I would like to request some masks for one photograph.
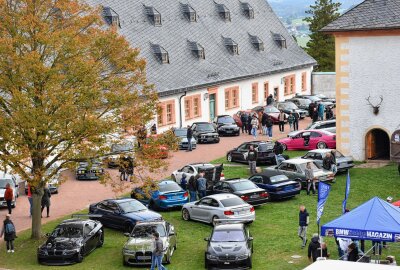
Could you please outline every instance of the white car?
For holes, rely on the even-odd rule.
[[[4,197],[6,189],[5,189],[7,184],[11,184],[10,185],[13,191],[14,199],[12,202],[12,208],[16,207],[16,199],[18,198],[19,194],[17,179],[14,175],[8,174],[1,172],[0,175],[0,207],[7,207],[6,200],[5,202]]]
[[[239,219],[245,222],[250,223],[255,220],[255,212],[254,207],[247,203],[237,196],[233,194],[215,194],[204,197],[198,201],[185,204],[182,208],[182,218],[187,221],[190,220],[194,220],[203,222],[216,224],[216,219]]]
[[[191,164],[185,165],[183,168],[173,171],[171,175],[172,180],[180,184],[183,174],[186,174],[186,179],[189,180],[191,176],[195,176],[199,174],[200,171],[204,171],[206,175],[205,174],[206,179],[210,175],[212,179],[207,179],[209,180],[215,182],[222,181],[225,179],[223,174],[220,169],[219,171],[215,165],[208,163],[193,163]]]

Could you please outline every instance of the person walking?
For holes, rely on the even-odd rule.
[[[294,110],[293,111],[292,115],[293,115],[295,119],[293,125],[294,131],[298,131],[299,123],[300,116],[299,113]]]
[[[267,128],[267,124],[268,116],[264,111],[261,118],[262,133],[267,136],[268,135]]]
[[[253,145],[250,145],[249,151],[247,153],[247,158],[249,165],[249,167],[250,175],[254,175],[256,172],[256,164],[258,156],[258,152],[254,147]]]
[[[14,241],[16,237],[16,230],[14,225],[11,219],[11,214],[7,214],[5,219],[3,222],[3,226],[0,233],[0,239],[4,234],[4,240],[6,243],[7,252],[10,253],[14,253]]]
[[[8,212],[11,216],[12,213],[12,202],[14,198],[14,194],[13,190],[8,182],[5,187],[4,198],[5,201],[7,206]]]
[[[294,127],[295,118],[294,116],[291,112],[289,112],[288,121],[291,133],[294,129],[293,129]]]
[[[192,143],[193,131],[191,128],[192,127],[188,125],[187,128],[187,133],[188,147],[188,151],[192,151]]]
[[[168,268],[166,268],[162,265],[162,261],[164,253],[164,248],[163,243],[159,236],[159,234],[158,232],[154,232],[153,235],[154,238],[153,243],[153,247],[151,268],[149,269],[153,270],[157,267],[158,270],[165,270]]]
[[[251,134],[255,137],[253,138],[257,138],[257,134],[258,126],[259,122],[256,116],[257,115],[253,115],[251,122],[252,129],[251,130]]]
[[[200,172],[199,176],[200,176],[197,180],[197,188],[199,199],[200,199],[206,196],[206,189],[207,181],[204,177],[204,172]]]
[[[51,216],[49,216],[50,206],[51,202],[50,201],[51,194],[47,184],[46,185],[44,188],[44,193],[42,197],[41,204],[41,214],[46,206],[47,218]]]
[[[29,213],[30,211],[30,217],[32,217],[32,207],[33,201],[32,196],[32,192],[29,182],[27,185],[27,195],[30,207]]]
[[[309,222],[309,214],[306,209],[304,205],[300,205],[299,210],[299,222],[298,235],[302,241],[302,243],[301,247],[303,248],[306,246],[307,240],[307,229]]]
[[[324,119],[325,106],[321,101],[318,105],[318,120],[323,121]]]
[[[266,124],[267,132],[266,136],[267,134],[267,140],[272,140],[273,138],[273,122],[271,117],[269,115],[267,118]]]
[[[267,98],[266,101],[267,106],[272,105],[274,101],[273,96],[271,93]]]
[[[190,198],[190,202],[198,201],[197,200],[197,185],[195,177],[193,176],[194,175],[190,176],[188,183],[188,187]]]
[[[242,132],[243,133],[247,133],[248,129],[247,131],[248,114],[246,112],[242,112],[240,117],[242,124],[242,128],[241,126]]]
[[[312,187],[312,191],[314,195],[316,194],[315,185],[314,178],[315,180],[314,173],[314,172],[311,166],[312,163],[310,162],[308,162],[305,169],[305,175],[307,186],[307,195],[310,195],[310,190]]]
[[[320,251],[321,245],[319,239],[319,235],[316,233],[314,233],[312,238],[308,247],[308,258],[311,263],[316,261],[319,256],[320,258],[321,254],[321,249]]]
[[[284,133],[284,126],[286,118],[286,116],[283,111],[284,110],[280,110],[279,116],[278,117],[279,125],[279,129],[281,133]]]

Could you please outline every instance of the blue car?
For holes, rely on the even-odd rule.
[[[146,205],[151,209],[157,210],[162,208],[163,210],[171,208],[180,207],[188,202],[188,192],[182,189],[175,181],[169,180],[164,180],[158,183],[159,190],[154,191],[150,192],[150,194],[145,193],[142,188],[135,188],[131,193],[131,197],[140,201]]]
[[[271,200],[278,200],[293,197],[300,193],[301,189],[301,180],[299,179],[290,180],[287,176],[275,171],[266,171],[252,175],[249,179],[251,181],[259,187],[267,191]]]
[[[140,202],[138,200],[127,198],[121,199],[109,199],[90,205],[89,210],[89,214],[97,215],[89,218],[100,221],[104,226],[120,230],[131,233],[137,221],[143,221],[162,220],[162,216],[159,214],[150,210]]]

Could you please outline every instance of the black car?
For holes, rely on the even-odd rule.
[[[126,198],[121,199],[110,199],[99,202],[100,203],[91,204],[89,208],[89,214],[100,215],[95,217],[90,218],[100,221],[104,226],[121,230],[125,231],[130,233],[138,221],[162,220],[162,216],[159,214],[150,210],[140,202],[134,199]]]
[[[293,103],[299,108],[303,110],[309,111],[309,105],[310,105],[312,101],[308,99],[300,98],[295,97],[295,98],[285,100]]]
[[[193,123],[192,128],[193,132],[193,136],[199,144],[200,143],[206,143],[208,142],[219,143],[220,140],[219,135],[216,129],[213,124],[206,122],[195,122],[197,123]]]
[[[274,142],[260,141],[252,141],[243,143],[238,147],[231,150],[227,153],[226,157],[229,162],[235,162],[246,163],[248,162],[247,157],[247,153],[252,145],[258,152],[257,163],[261,164],[262,163],[276,164],[275,155],[273,149],[275,144]]]
[[[276,106],[277,109],[282,110],[283,110],[283,112],[287,114],[292,113],[293,113],[293,111],[297,112],[299,114],[299,118],[301,119],[305,118],[308,114],[308,110],[301,109],[291,101],[286,101],[284,102],[276,102],[275,106]]]
[[[102,164],[100,161],[96,160],[92,160],[90,161],[85,161],[79,162],[76,168],[76,179],[79,180],[98,180],[104,173],[104,169],[102,168]]]
[[[224,181],[217,182],[215,185],[211,186],[207,193],[209,194],[230,193],[235,194],[243,200],[248,203],[255,206],[261,205],[267,203],[269,199],[269,194],[265,190],[258,187],[252,182],[246,179],[235,178],[233,179],[227,179]]]
[[[301,188],[302,188],[300,179],[296,179],[292,180],[285,175],[279,172],[271,171],[263,171],[265,172],[254,174],[248,179],[255,184],[260,188],[265,189],[268,193],[271,200],[277,200],[294,197],[296,195],[300,194]]]
[[[37,255],[38,262],[41,264],[50,265],[64,265],[78,263],[82,262],[85,256],[97,248],[103,246],[104,240],[104,234],[103,225],[98,221],[79,219],[67,219],[58,225],[51,234],[49,234],[46,242],[38,248]]]
[[[229,115],[220,115],[215,118],[214,123],[217,127],[217,131],[220,136],[227,135],[232,135],[239,136],[240,134],[240,129],[237,125],[233,117]]]
[[[332,110],[335,106],[335,103],[329,101],[323,100],[317,96],[313,95],[296,95],[296,97],[310,100],[311,102],[322,103],[325,107],[325,111],[327,107],[330,107]]]
[[[207,246],[205,254],[205,269],[246,269],[252,268],[253,238],[245,225],[240,223],[232,224],[226,223],[228,224],[216,224],[213,229],[211,236],[204,239],[207,243]]]

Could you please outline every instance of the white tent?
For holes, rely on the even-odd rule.
[[[344,270],[391,270],[400,269],[400,267],[388,265],[375,264],[369,263],[364,263],[352,262],[337,260],[325,260],[321,261],[317,261],[304,269],[305,270],[339,270],[337,269]]]

